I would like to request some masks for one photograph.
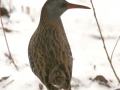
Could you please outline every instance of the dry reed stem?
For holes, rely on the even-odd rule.
[[[106,53],[108,60],[113,71],[115,76],[116,76],[117,79],[120,84],[120,80],[117,75],[112,64],[111,60],[107,51],[107,50],[103,36],[101,30],[100,26],[98,22],[97,17],[96,15],[94,6],[92,0],[90,0],[92,6],[95,19],[100,33],[101,38],[103,43],[104,49]]]
[[[1,10],[0,11],[0,20],[2,27],[3,32],[4,34],[5,40],[9,54],[10,58],[11,58],[12,62],[17,70],[18,70],[18,68],[13,59],[11,54],[7,40],[4,28],[3,27],[2,17]]]

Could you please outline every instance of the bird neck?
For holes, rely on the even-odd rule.
[[[52,26],[52,28],[58,28],[64,30],[62,22],[60,17],[57,17],[53,18],[55,17],[50,17],[46,11],[44,10],[42,10],[41,15],[39,26],[41,26],[41,25],[45,27]]]
[[[42,39],[42,40],[46,38],[42,38],[43,37],[45,37],[51,39],[53,40],[51,41],[56,40],[54,37],[61,38],[59,39],[66,41],[64,42],[68,43],[67,37],[65,31],[61,20],[60,17],[56,20],[53,19],[46,15],[48,14],[41,12],[41,15],[40,22],[38,26],[38,28],[35,33],[37,33],[35,34],[39,36],[37,37],[41,36]]]
[[[60,17],[56,19],[56,20],[49,17],[45,11],[42,11],[41,14],[40,21],[37,29],[34,34],[37,34],[33,36],[36,36],[34,37],[38,36],[38,39],[40,35],[40,39],[38,40],[43,40],[47,38],[47,41],[49,39],[50,40],[51,38],[52,42],[56,40],[56,38],[54,37],[56,37],[64,41],[65,41],[65,43],[69,44],[67,38],[63,25],[61,20]]]

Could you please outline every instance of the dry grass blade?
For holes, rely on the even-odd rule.
[[[1,11],[0,9],[0,20],[2,27],[5,39],[5,40],[9,54],[10,58],[11,58],[12,62],[17,70],[18,70],[18,68],[13,59],[11,54],[7,40],[5,32],[3,26],[2,20],[1,15],[2,17]]]
[[[15,80],[13,80],[11,81],[4,86],[2,87],[4,88],[13,82]]]
[[[111,61],[114,53],[114,52],[119,40],[120,40],[120,35],[113,49],[111,56]]]
[[[92,0],[90,0],[92,6],[95,19],[99,30],[100,34],[104,47],[108,60],[113,71],[119,83],[120,83],[120,80],[117,75],[113,67],[111,60],[107,51],[107,50],[103,36],[101,30],[100,26],[98,22],[97,17],[96,15],[94,6]]]

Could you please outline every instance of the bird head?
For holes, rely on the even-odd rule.
[[[55,17],[53,18],[58,17],[60,17],[66,10],[76,8],[87,9],[91,9],[88,7],[83,5],[79,5],[70,3],[65,0],[47,0],[46,4],[44,6],[47,10],[47,12],[50,17]]]

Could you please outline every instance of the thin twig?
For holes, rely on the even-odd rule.
[[[1,9],[0,12],[0,20],[2,27],[5,39],[5,40],[9,54],[10,58],[11,58],[12,62],[17,70],[18,70],[18,68],[13,59],[11,54],[7,40],[5,32],[3,25],[2,18]]]
[[[120,40],[120,35],[113,49],[111,56],[111,61],[114,53],[114,52],[119,40]]]
[[[97,17],[96,15],[94,6],[92,0],[90,0],[92,6],[95,19],[99,30],[100,34],[104,47],[108,60],[113,71],[119,83],[120,83],[120,80],[117,75],[113,67],[111,60],[107,51],[107,50],[103,36],[101,30],[100,26],[98,22]]]

